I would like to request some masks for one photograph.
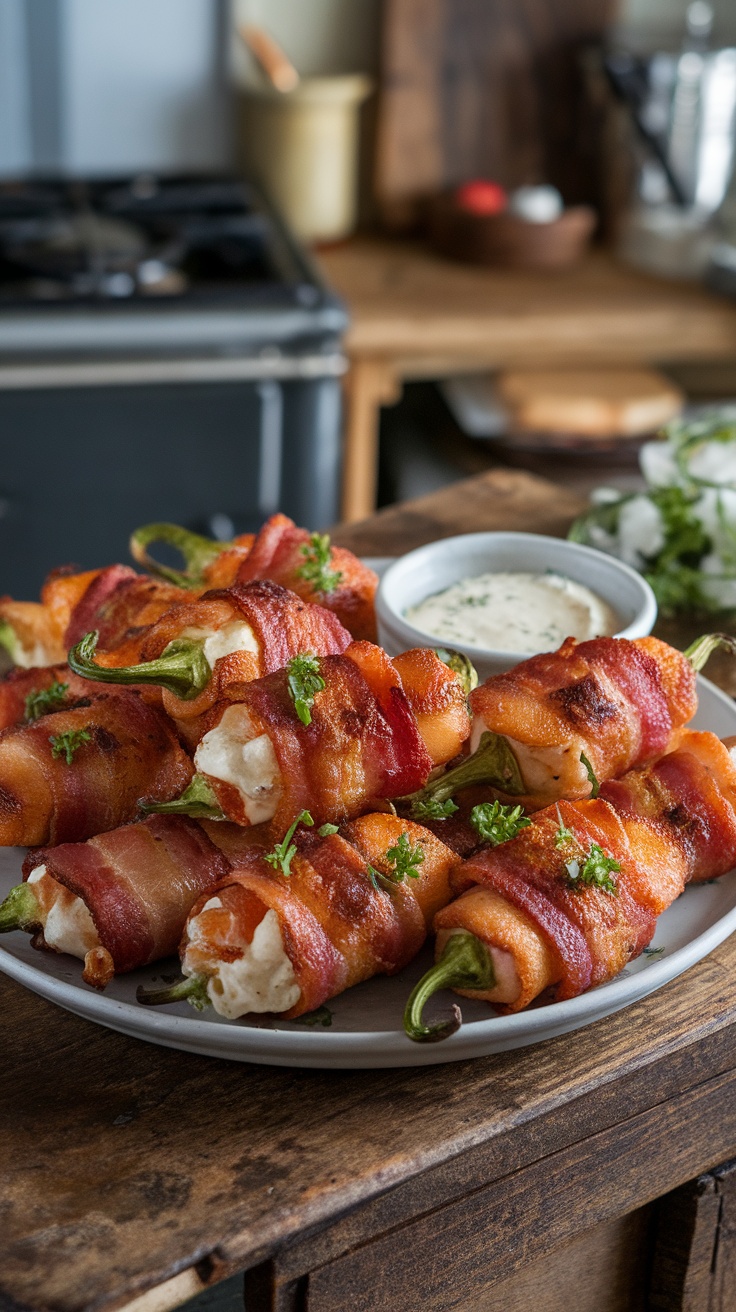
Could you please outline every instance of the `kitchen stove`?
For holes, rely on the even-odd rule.
[[[128,531],[137,523],[168,518],[220,537],[254,528],[278,507],[315,529],[335,520],[338,511],[340,379],[345,367],[340,338],[347,322],[344,308],[322,283],[311,262],[253,186],[233,177],[156,177],[146,174],[131,179],[27,180],[0,183],[0,531],[0,589],[31,595],[47,570],[69,558],[84,568],[124,556]],[[54,507],[61,495],[72,510],[62,534]],[[49,485],[39,470],[54,469]]]

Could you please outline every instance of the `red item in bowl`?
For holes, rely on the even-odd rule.
[[[454,197],[456,204],[462,209],[480,215],[493,215],[503,212],[508,206],[508,194],[500,184],[488,180],[478,179],[467,183],[457,188]]]

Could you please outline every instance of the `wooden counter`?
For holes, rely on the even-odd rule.
[[[513,366],[637,365],[733,359],[736,355],[736,303],[713,295],[696,284],[665,281],[626,269],[601,252],[593,252],[579,268],[560,275],[479,268],[446,261],[418,243],[360,238],[320,255],[321,269],[332,287],[346,299],[352,320],[345,343],[349,358],[342,517],[349,522],[374,510],[379,406],[397,401],[403,381]]]
[[[247,1312],[566,1312],[635,1312],[646,1307],[654,1236],[660,1234],[653,1270],[668,1271],[665,1308],[725,1309],[733,1303],[707,1302],[713,1290],[728,1289],[736,1229],[729,1220],[727,1171],[680,1193],[669,1193],[736,1153],[736,940],[730,940],[660,993],[574,1034],[485,1059],[422,1069],[321,1072],[260,1067],[207,1059],[129,1039],[72,1016],[0,977],[1,1104],[0,1167],[0,1305],[29,1312],[162,1312],[225,1276],[244,1271]],[[487,474],[339,533],[341,541],[382,555],[454,530],[528,526],[560,533],[579,506],[573,497],[522,473]]]

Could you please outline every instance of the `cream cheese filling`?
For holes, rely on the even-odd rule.
[[[217,726],[204,735],[196,750],[194,761],[196,769],[201,773],[234,786],[240,794],[249,823],[254,825],[270,820],[276,811],[281,794],[281,774],[271,739],[266,735],[254,735],[254,729],[246,708],[240,705],[234,705],[226,710]]]
[[[302,994],[291,962],[284,948],[278,917],[274,909],[269,909],[255,930],[252,941],[243,946],[242,955],[233,961],[214,960],[211,964],[212,973],[207,981],[207,994],[215,1011],[226,1019],[236,1019],[250,1013],[281,1013],[294,1007]],[[212,897],[190,922],[187,931],[189,942],[201,952],[207,927],[200,922],[208,910],[222,909],[219,897]],[[186,976],[201,972],[189,961],[188,948],[183,956],[182,971]]]
[[[24,646],[19,637],[14,644],[11,657],[16,666],[23,669],[48,666],[55,663],[58,658],[54,652],[48,650],[41,641],[37,642],[31,647]]]
[[[100,939],[90,913],[83,901],[49,875],[45,865],[39,865],[28,878],[28,884],[35,886],[44,938],[48,947],[83,960],[89,951],[100,946]]]
[[[217,661],[228,655],[240,652],[260,653],[260,645],[250,625],[246,622],[238,620],[228,622],[216,629],[204,627],[188,627],[181,633],[182,638],[197,641],[203,641],[203,649],[205,657],[212,669]]]

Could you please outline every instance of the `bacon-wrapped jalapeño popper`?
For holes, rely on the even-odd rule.
[[[220,702],[204,719],[204,732],[195,751],[196,780],[179,801],[155,806],[157,811],[188,813],[193,801],[201,815],[203,803],[209,794],[213,818],[220,814],[237,823],[250,826],[272,821],[277,832],[283,833],[301,811],[309,811],[317,824],[360,815],[381,799],[391,799],[425,783],[434,767],[454,757],[471,731],[462,678],[429,649],[408,652],[392,661],[380,647],[357,641],[342,654],[319,659],[309,652],[293,658],[284,669],[230,691],[231,700]]]
[[[148,632],[140,645],[141,663],[126,668],[96,658],[96,635],[88,634],[69,654],[69,666],[82,677],[117,684],[161,687],[163,707],[178,723],[197,720],[218,701],[229,696],[232,689],[284,667],[291,658],[307,649],[318,655],[340,654],[351,643],[350,635],[334,614],[320,606],[311,605],[280,585],[267,580],[210,592],[198,599],[173,606]]]
[[[469,695],[473,719],[470,757],[416,794],[401,801],[415,819],[441,819],[455,810],[454,795],[466,786],[486,784],[532,811],[563,798],[574,799],[596,795],[598,784],[661,755],[676,745],[678,735],[697,710],[696,674],[717,646],[736,647],[734,639],[718,633],[701,638],[683,654],[655,637],[631,640],[603,637],[580,643],[569,637],[556,652],[537,655],[488,680]]]
[[[269,519],[254,538],[248,535],[230,542],[220,543],[192,534],[176,525],[152,524],[137,530],[131,537],[131,554],[140,564],[162,577],[183,587],[198,589],[229,586],[233,582],[245,583],[261,579],[270,579],[295,592],[305,600],[322,605],[335,613],[354,638],[375,641],[376,629],[374,602],[378,579],[374,572],[347,549],[331,546],[329,536],[298,528],[290,518],[279,513]],[[148,547],[159,540],[179,549],[184,559],[186,568],[179,572],[160,565],[148,554]]]
[[[422,1008],[438,989],[451,988],[465,996],[484,1000],[507,1012],[517,1012],[548,991],[555,1000],[566,1000],[612,978],[652,940],[658,916],[680,895],[686,883],[721,876],[736,864],[736,767],[729,746],[710,734],[685,730],[677,750],[602,787],[597,800],[563,801],[535,813],[510,841],[478,853],[458,867],[453,882],[459,897],[436,916],[436,964],[413,990],[405,1015],[405,1027],[410,1038],[423,1042],[444,1038],[456,1028],[460,1019],[429,1026],[422,1021]]]
[[[51,575],[43,586],[40,603],[16,602],[9,598],[0,599],[0,641],[16,664],[24,668],[54,664],[64,661],[69,647],[78,642],[87,631],[94,628],[99,632],[100,649],[117,653],[118,664],[138,657],[137,636],[173,605],[187,594],[169,583],[139,575],[128,566],[115,565],[78,574],[59,572]]]
[[[306,812],[271,854],[250,854],[217,885],[202,895],[192,908],[181,943],[183,979],[168,989],[137,992],[140,1002],[158,1004],[188,999],[196,1008],[211,1004],[220,1015],[233,1019],[250,1013],[276,1012],[291,1020],[314,1010],[343,990],[378,974],[395,974],[415,956],[424,942],[434,914],[450,898],[450,876],[460,859],[425,828],[384,813],[367,815],[340,828],[328,824],[318,831],[304,827],[313,821]]]
[[[80,841],[136,818],[138,801],[143,796],[159,802],[178,796],[193,777],[192,762],[180,745],[167,718],[133,692],[121,689],[116,695],[100,694],[0,734],[0,846],[21,846]]]
[[[24,882],[12,889],[0,907],[0,932],[19,930],[33,934],[33,946],[72,955],[84,961],[84,982],[104,988],[114,975],[128,972],[176,953],[189,911],[200,894],[226,876],[233,863],[262,841],[256,831],[182,817],[153,816],[79,843],[67,843],[29,853],[23,864]]]
[[[42,716],[69,706],[82,699],[97,696],[100,690],[98,685],[74,674],[65,664],[26,669],[14,668],[0,680],[0,732],[15,725],[34,721]]]

